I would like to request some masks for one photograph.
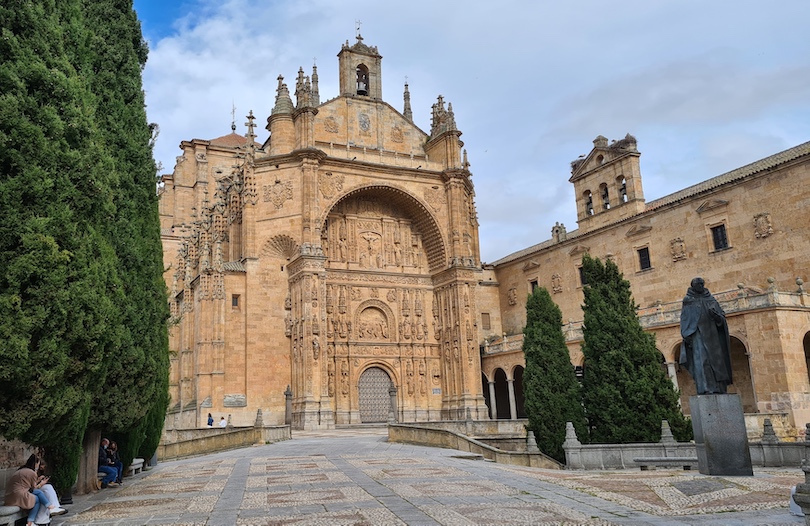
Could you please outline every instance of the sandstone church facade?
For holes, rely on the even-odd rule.
[[[685,413],[692,385],[678,365],[680,301],[692,276],[702,275],[729,314],[737,389],[748,413],[778,417],[785,427],[802,427],[810,418],[810,296],[802,289],[810,253],[810,142],[649,203],[644,199],[637,143],[631,135],[613,143],[600,136],[589,154],[571,164],[579,227],[571,232],[555,224],[551,239],[487,264],[480,262],[475,193],[452,107],[439,98],[433,106],[430,132],[415,127],[406,83],[400,112],[383,100],[381,54],[358,36],[356,44],[343,44],[338,57],[340,95],[321,103],[316,67],[308,77],[299,69],[292,97],[281,76],[267,128],[271,136],[263,143],[256,142],[254,116],[249,114],[245,136],[234,133],[214,139],[184,141],[173,173],[163,177],[160,203],[165,266],[172,307],[170,405],[167,428],[204,427],[207,414],[230,415],[232,425],[252,425],[261,409],[264,424],[283,424],[288,413],[294,429],[315,429],[369,422],[522,417],[522,339],[526,295],[536,286],[546,286],[563,311],[572,363],[582,370],[582,285],[577,270],[583,253],[614,260],[631,283],[643,326],[656,334],[663,365],[681,391]]]
[[[185,141],[173,175],[163,177],[161,208],[166,276],[172,304],[170,429],[203,425],[208,412],[231,415],[233,425],[252,424],[261,408],[264,423],[285,423],[286,398],[291,398],[291,424],[298,429],[330,428],[337,424],[387,421],[395,412],[397,420],[420,421],[463,418],[488,418],[481,382],[476,296],[481,270],[473,186],[451,107],[440,98],[434,106],[430,134],[413,124],[407,83],[401,112],[382,100],[381,55],[358,36],[357,43],[343,45],[338,56],[340,95],[321,103],[316,68],[309,77],[300,69],[294,87],[295,104],[281,76],[267,128],[271,135],[263,145],[255,142],[253,115],[248,116],[247,138],[234,133],[216,139]]]

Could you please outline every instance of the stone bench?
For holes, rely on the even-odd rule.
[[[0,526],[13,526],[17,520],[26,519],[28,515],[27,510],[23,510],[17,506],[0,506]]]
[[[126,476],[131,476],[135,474],[139,473],[143,470],[144,464],[144,458],[135,458],[127,469]]]
[[[690,470],[698,467],[698,459],[691,457],[639,457],[632,460],[639,465],[641,470],[648,470],[651,466],[653,469],[658,466],[663,467],[681,467],[685,470]]]

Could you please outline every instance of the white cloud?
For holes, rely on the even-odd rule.
[[[309,74],[317,57],[322,101],[337,95],[337,53],[345,40],[354,41],[354,21],[360,17],[366,44],[377,45],[383,57],[383,97],[396,108],[402,108],[402,84],[408,76],[415,120],[423,129],[429,127],[430,107],[440,93],[453,104],[473,169],[481,229],[482,259],[490,261],[548,238],[555,220],[565,223],[569,231],[576,228],[573,192],[568,182],[570,161],[589,150],[596,134],[618,139],[629,132],[638,137],[647,200],[652,199],[810,139],[810,40],[805,36],[810,4],[804,0],[786,0],[777,4],[742,0],[729,4],[689,0],[653,2],[634,0],[610,4],[582,0],[560,3],[505,0],[495,4],[478,0],[362,2],[358,0],[233,0],[222,2],[206,0],[188,4],[173,33],[152,43],[144,78],[149,118],[162,126],[155,157],[171,170],[180,140],[216,137],[230,132],[232,102],[236,105],[238,133],[243,133],[244,116],[251,108],[262,126],[272,107],[279,73],[291,85],[300,65]]]

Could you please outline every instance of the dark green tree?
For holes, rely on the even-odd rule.
[[[638,319],[629,284],[612,261],[604,263],[585,254],[582,263],[584,281],[584,343],[582,348],[585,359],[583,386],[583,401],[592,443],[656,442],[660,439],[661,421],[667,419],[677,440],[691,439],[691,426],[680,410],[677,391],[661,365],[660,353],[656,349],[654,336],[643,331]]]
[[[119,352],[110,360],[107,384],[96,392],[90,419],[90,427],[119,435],[122,460],[126,463],[139,454],[145,441],[151,444],[160,436],[163,420],[156,420],[154,412],[165,414],[168,385],[168,338],[167,333],[168,305],[163,273],[162,249],[155,181],[156,168],[152,155],[152,128],[147,122],[141,78],[148,52],[131,0],[95,0],[83,2],[83,13],[86,25],[95,29],[77,44],[75,61],[95,98],[97,124],[112,161],[111,169],[117,183],[114,195],[116,213],[107,224],[106,233],[118,256],[118,272],[122,282],[119,307],[122,314],[122,330]]]
[[[150,128],[146,120],[140,76],[147,50],[130,0],[43,0],[33,1],[11,0],[0,5],[0,211],[0,339],[0,358],[5,366],[0,371],[0,434],[46,448],[58,488],[68,488],[75,479],[82,439],[88,429],[121,433],[124,462],[136,454],[147,455],[143,445],[156,448],[166,407],[168,381],[167,306],[163,272]]]
[[[121,286],[115,252],[102,227],[115,212],[111,163],[95,120],[95,99],[71,59],[70,40],[83,28],[79,1],[35,1],[11,0],[0,5],[0,153],[0,269],[0,355],[0,433],[7,438],[18,438],[33,445],[68,451],[84,433],[95,389],[107,379],[108,357],[115,354],[120,336],[120,318],[115,296]],[[72,485],[78,458],[74,447],[71,461],[66,461],[53,481],[59,487]]]
[[[565,437],[566,422],[572,422],[580,440],[587,436],[587,428],[581,401],[580,386],[576,378],[562,330],[562,315],[560,309],[553,301],[546,288],[539,287],[528,298],[526,308],[526,325],[524,329],[523,351],[525,356],[524,390],[525,402],[530,428],[534,432],[538,446],[542,452],[561,462],[565,462],[565,454],[562,447]]]

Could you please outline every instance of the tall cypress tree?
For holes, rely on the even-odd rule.
[[[76,48],[76,61],[81,73],[89,79],[89,87],[95,97],[97,124],[112,161],[111,169],[117,183],[114,195],[116,214],[107,225],[106,233],[118,256],[118,272],[122,282],[119,298],[122,315],[121,345],[117,355],[110,358],[108,382],[96,392],[90,419],[90,427],[118,433],[123,461],[127,462],[138,454],[151,456],[152,451],[140,451],[143,442],[156,443],[162,429],[163,418],[156,419],[155,414],[165,415],[168,395],[168,338],[167,333],[168,305],[163,273],[162,247],[155,181],[156,168],[151,149],[152,132],[146,117],[141,77],[148,51],[131,0],[85,0],[83,6],[85,23],[94,29]]]
[[[53,481],[62,488],[72,484],[78,459],[76,446],[84,433],[96,384],[105,383],[108,359],[118,348],[120,318],[112,292],[121,287],[114,250],[102,226],[115,211],[109,159],[95,120],[95,101],[84,79],[76,69],[69,46],[74,34],[86,31],[81,22],[81,5],[77,0],[9,1],[0,5],[0,57],[0,195],[0,297],[0,360],[0,435],[60,450],[74,446]]]
[[[136,454],[151,454],[158,442],[168,395],[168,348],[165,322],[168,316],[163,272],[150,131],[145,115],[140,74],[146,58],[146,48],[130,0],[10,0],[0,5],[0,185],[0,278],[0,358],[5,366],[0,371],[0,434],[46,448],[58,488],[68,488],[75,481],[83,436],[88,428],[122,432],[124,461]]]
[[[677,391],[661,366],[660,355],[655,346],[654,336],[643,331],[638,319],[629,284],[612,261],[603,262],[586,254],[582,261],[583,274],[587,284],[584,288],[584,337],[583,352],[585,359],[583,386],[583,400],[592,443],[656,442],[660,440],[661,420],[668,420],[676,439],[687,440],[691,437],[691,428],[679,408]]]
[[[524,376],[524,394],[530,429],[534,431],[538,446],[541,451],[561,462],[565,462],[565,454],[562,445],[565,439],[566,422],[572,422],[580,438],[586,437],[587,428],[581,403],[580,386],[576,378],[562,330],[562,315],[560,309],[553,301],[546,288],[539,287],[528,298],[526,308],[527,321],[524,330],[523,350],[526,364]]]

